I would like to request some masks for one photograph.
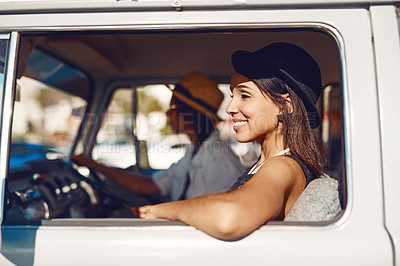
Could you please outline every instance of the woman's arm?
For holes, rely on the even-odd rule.
[[[82,165],[87,167],[92,170],[98,171],[102,173],[113,180],[120,185],[130,190],[140,194],[151,195],[160,193],[160,189],[151,177],[130,172],[123,171],[115,168],[109,167],[99,163],[85,155],[81,154],[79,155],[75,155],[71,158],[79,165]]]
[[[234,240],[245,236],[257,229],[269,220],[279,219],[283,219],[286,212],[286,204],[289,198],[293,198],[292,191],[299,196],[306,181],[302,180],[298,181],[299,175],[299,170],[302,175],[302,169],[288,158],[282,157],[271,158],[246,184],[244,184],[241,188],[229,193],[221,193],[211,194],[187,200],[165,203],[157,205],[140,207],[139,212],[141,218],[153,219],[157,218],[161,219],[178,220],[195,227],[217,238],[225,240]]]

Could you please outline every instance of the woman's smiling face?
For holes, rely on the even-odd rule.
[[[236,139],[240,142],[264,141],[266,139],[271,136],[275,136],[278,129],[278,122],[277,115],[279,114],[280,110],[265,93],[262,93],[256,84],[244,76],[236,72],[234,72],[231,78],[231,90],[233,94],[232,99],[226,109],[227,113],[232,116],[234,124],[233,128],[236,132]]]

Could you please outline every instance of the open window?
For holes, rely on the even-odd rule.
[[[167,169],[182,158],[185,152],[185,148],[190,142],[186,134],[173,134],[167,121],[166,113],[168,109],[171,96],[171,91],[164,84],[148,85],[131,88],[118,88],[113,93],[106,112],[96,137],[96,144],[92,152],[93,159],[112,167],[125,168],[132,167],[139,171],[150,173],[154,171]]]
[[[183,156],[185,147],[189,142],[186,135],[172,135],[165,116],[171,95],[165,84],[173,85],[192,70],[202,72],[213,78],[227,97],[224,106],[229,102],[229,81],[232,70],[229,56],[237,49],[255,50],[271,42],[282,41],[294,43],[308,51],[320,65],[323,84],[325,88],[319,104],[323,120],[322,126],[318,129],[329,155],[328,173],[345,189],[345,170],[343,112],[343,102],[340,54],[335,38],[331,33],[312,28],[274,28],[256,27],[251,29],[235,28],[194,31],[187,30],[177,31],[85,32],[73,33],[69,32],[22,34],[18,66],[17,88],[15,97],[10,159],[7,186],[10,204],[5,208],[5,222],[11,224],[51,223],[59,218],[107,218],[112,208],[121,208],[120,197],[107,188],[103,177],[73,166],[69,161],[71,154],[84,152],[95,159],[110,166],[145,173],[151,173],[164,170]],[[258,158],[257,149],[253,144],[241,145],[231,140],[232,150],[239,155],[244,166],[248,167]],[[223,106],[219,113],[225,118]],[[347,201],[343,192],[342,204]]]

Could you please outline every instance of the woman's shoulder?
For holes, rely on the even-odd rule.
[[[281,170],[290,170],[294,171],[299,170],[298,167],[299,166],[297,162],[290,157],[282,155],[278,156],[275,156],[270,158],[265,164],[266,167],[264,168],[273,168],[277,167]]]
[[[269,159],[258,171],[254,176],[262,176],[269,179],[275,179],[280,182],[288,182],[288,184],[292,183],[292,182],[296,181],[299,176],[302,176],[303,172],[301,167],[296,161],[289,157],[285,156],[276,156]]]

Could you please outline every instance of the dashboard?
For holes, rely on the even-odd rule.
[[[6,180],[6,186],[7,200],[5,216],[5,222],[9,224],[25,224],[43,219],[60,218],[73,218],[96,217],[100,215],[98,207],[101,200],[100,195],[91,185],[80,177],[61,159],[45,160],[33,161],[25,164],[23,168],[11,169]]]

